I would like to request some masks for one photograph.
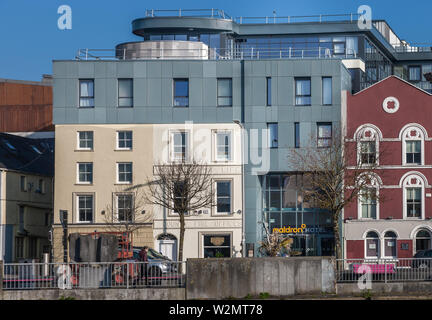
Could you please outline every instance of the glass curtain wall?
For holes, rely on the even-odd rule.
[[[321,255],[328,250],[334,240],[332,228],[332,217],[330,213],[313,207],[308,202],[304,201],[304,196],[302,190],[308,186],[307,178],[302,174],[271,174],[262,177],[263,203],[263,209],[264,219],[268,224],[270,233],[275,228],[299,228],[306,225],[303,233],[291,234],[285,234],[294,238],[292,249],[301,255],[309,255],[314,256]]]

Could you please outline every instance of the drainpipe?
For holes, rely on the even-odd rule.
[[[244,178],[245,174],[244,167],[244,127],[240,121],[238,120],[233,120],[234,124],[235,123],[240,126],[241,132],[241,159],[242,171],[241,169],[242,175],[242,241],[241,239],[242,245],[242,257],[246,257],[246,253],[245,234],[245,213],[246,215],[245,208],[245,187]]]

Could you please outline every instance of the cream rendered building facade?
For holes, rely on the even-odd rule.
[[[184,149],[197,160],[203,161],[212,166],[215,189],[220,184],[227,191],[220,198],[228,210],[218,213],[217,207],[205,208],[201,211],[187,215],[184,251],[184,259],[190,258],[205,257],[204,251],[211,254],[220,251],[231,256],[239,256],[241,248],[242,218],[243,211],[242,198],[241,130],[237,124],[146,124],[56,125],[55,183],[53,241],[54,261],[63,260],[63,231],[59,217],[59,210],[68,210],[68,232],[90,233],[122,230],[119,220],[129,194],[136,203],[142,195],[141,191],[131,192],[131,187],[142,184],[153,174],[153,166],[157,163],[170,162],[174,145],[178,140],[174,134],[187,133],[179,136],[186,137]],[[175,260],[178,252],[179,225],[178,216],[160,207],[140,203],[134,207],[134,221],[138,228],[133,228],[133,245],[139,247],[146,245],[164,253]],[[229,145],[222,146],[230,153],[228,159],[223,160],[217,157],[218,143],[218,132]]]

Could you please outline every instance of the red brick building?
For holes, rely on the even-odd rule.
[[[357,153],[357,160],[367,164],[377,162],[378,168],[373,170],[374,178],[370,185],[370,192],[378,192],[378,201],[361,196],[344,210],[343,218],[344,256],[349,259],[360,258],[372,259],[381,258],[410,258],[419,250],[431,248],[432,228],[432,95],[395,76],[392,76],[354,95],[348,93],[346,114],[347,148]]]

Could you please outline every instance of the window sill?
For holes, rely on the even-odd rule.
[[[93,109],[96,107],[94,106],[78,106],[79,109]]]
[[[74,152],[94,152],[94,149],[75,149]]]
[[[116,148],[116,149],[113,150],[116,151],[120,151],[118,152],[127,151],[133,151],[133,150],[131,147],[130,149],[124,148],[125,149],[120,148]]]
[[[217,108],[232,108],[232,105],[217,105]]]
[[[76,183],[73,185],[80,186],[93,186],[93,183]]]
[[[117,182],[113,185],[123,185],[121,186],[126,185],[132,185],[132,182]]]

